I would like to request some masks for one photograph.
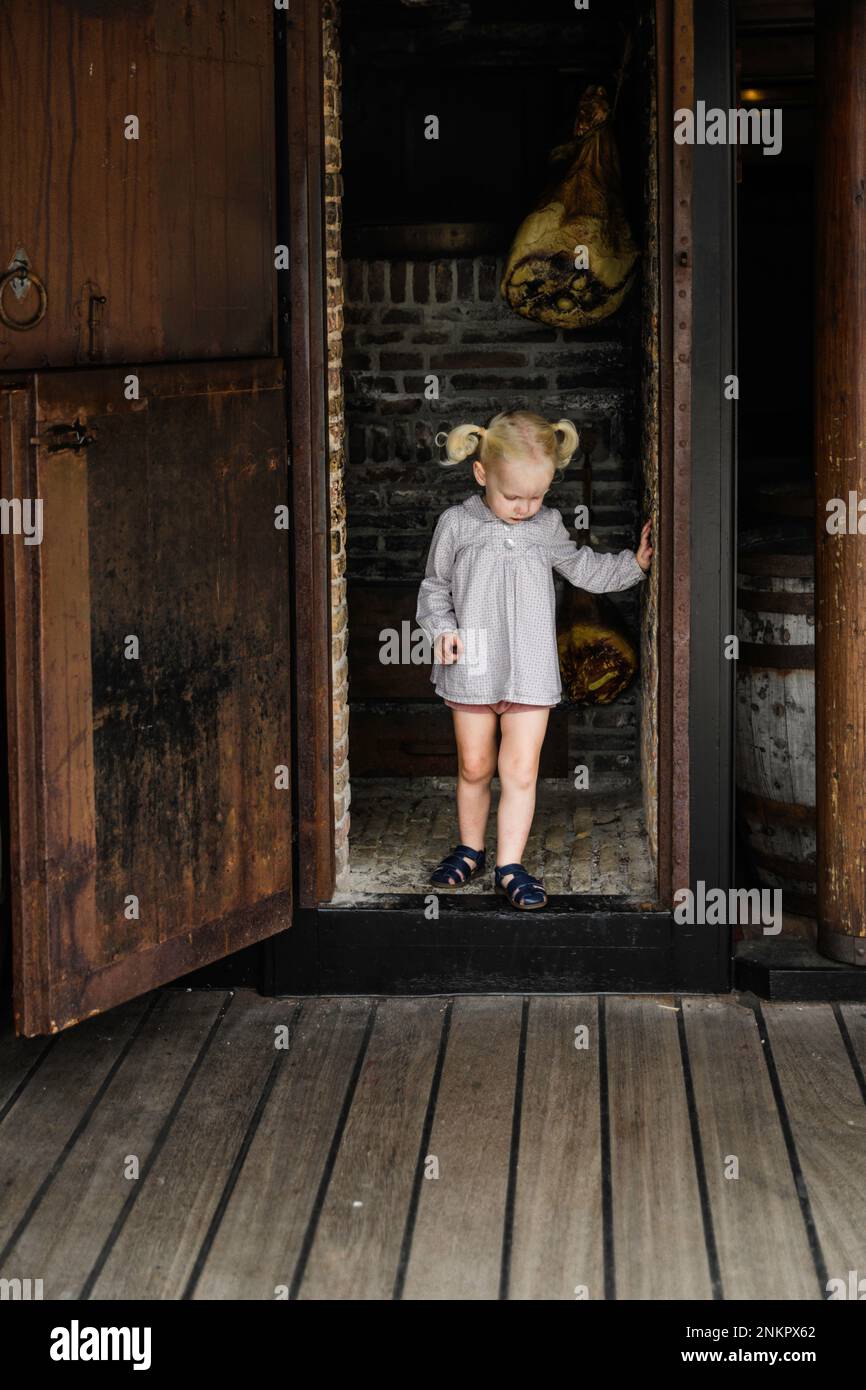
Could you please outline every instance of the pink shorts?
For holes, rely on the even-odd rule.
[[[493,704],[469,704],[455,703],[445,698],[445,704],[451,708],[468,712],[481,713],[491,710],[498,715],[508,712],[517,712],[551,708],[548,706],[517,703],[505,700],[501,700]]]

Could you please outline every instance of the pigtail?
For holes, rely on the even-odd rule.
[[[482,439],[486,432],[486,428],[473,424],[464,424],[454,428],[448,433],[444,443],[446,457],[440,461],[442,466],[449,467],[458,465],[468,459],[480,449]]]
[[[559,468],[564,468],[568,465],[579,446],[580,435],[572,421],[563,418],[553,427],[556,438],[556,454]]]

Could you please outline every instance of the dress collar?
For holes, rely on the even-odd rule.
[[[487,522],[498,522],[503,525],[509,525],[497,517],[486,504],[481,494],[477,493],[464,500],[463,505],[470,515],[479,520]],[[536,522],[546,508],[542,507],[539,511],[525,521],[517,523],[522,526]]]
[[[481,494],[477,493],[464,500],[463,505],[472,516],[479,520],[491,522],[499,520],[485,503]]]

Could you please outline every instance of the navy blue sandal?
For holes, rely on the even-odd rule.
[[[508,897],[512,905],[521,910],[533,910],[544,907],[548,900],[541,882],[527,872],[521,864],[514,863],[503,866],[496,866],[494,875],[496,891]],[[512,874],[507,884],[502,884],[502,877]]]
[[[457,845],[455,849],[441,861],[430,877],[429,882],[439,887],[451,888],[463,885],[484,869],[486,858],[484,849],[476,850],[464,845]],[[467,864],[467,859],[474,861],[473,865]]]

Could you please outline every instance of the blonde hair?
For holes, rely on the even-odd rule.
[[[506,460],[528,455],[536,459],[540,458],[549,463],[554,471],[569,464],[579,445],[579,434],[571,420],[562,419],[554,425],[536,413],[524,410],[511,410],[496,415],[487,428],[473,424],[461,424],[449,431],[444,443],[446,457],[441,460],[442,466],[451,467],[475,457],[486,470]]]

